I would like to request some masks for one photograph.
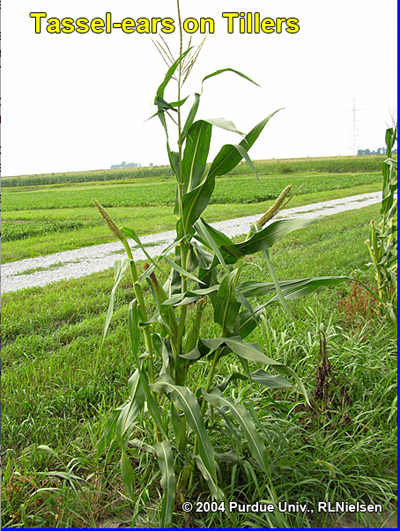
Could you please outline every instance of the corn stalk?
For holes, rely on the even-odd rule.
[[[115,263],[115,281],[103,336],[104,340],[112,315],[115,291],[126,269],[130,268],[135,295],[129,307],[128,324],[135,369],[128,383],[129,400],[112,413],[98,450],[101,455],[111,444],[120,448],[122,477],[132,500],[136,500],[134,472],[128,456],[128,444],[136,444],[132,439],[132,432],[146,407],[154,426],[154,439],[141,443],[141,448],[157,456],[161,472],[161,483],[164,493],[160,516],[160,527],[168,527],[172,521],[176,492],[194,488],[200,476],[204,477],[213,498],[224,501],[225,497],[217,476],[216,451],[211,442],[208,429],[218,421],[214,414],[224,408],[231,413],[223,418],[234,427],[232,433],[240,433],[238,447],[246,441],[253,458],[266,476],[271,497],[276,499],[270,468],[271,451],[257,431],[251,409],[223,394],[233,380],[239,379],[267,387],[295,387],[308,403],[308,394],[301,380],[290,367],[266,356],[258,345],[245,340],[257,325],[264,309],[279,300],[289,313],[287,300],[308,294],[325,285],[334,285],[348,277],[324,277],[278,281],[269,259],[268,250],[290,232],[309,226],[310,220],[293,219],[271,220],[287,199],[288,189],[284,191],[272,208],[248,234],[244,241],[235,243],[224,234],[211,226],[201,217],[210,201],[217,177],[228,174],[244,159],[256,175],[255,169],[248,152],[277,111],[264,118],[246,135],[240,132],[232,122],[221,118],[213,119],[197,118],[203,86],[210,78],[230,72],[254,84],[250,77],[230,68],[222,69],[203,77],[201,90],[194,95],[192,104],[184,119],[182,110],[188,98],[181,95],[182,87],[195,62],[198,52],[190,46],[184,51],[180,32],[180,55],[174,59],[166,42],[156,43],[169,67],[155,95],[156,114],[165,132],[168,158],[176,180],[176,240],[154,261],[148,254],[133,228],[119,227],[95,200],[96,206],[112,231],[122,241],[128,257]],[[241,273],[247,265],[245,257],[264,252],[274,282],[241,282]],[[223,145],[212,162],[207,165],[213,127],[218,127],[240,135],[240,142]],[[221,384],[216,383],[220,360],[225,356],[237,357],[243,369]],[[130,249],[130,239],[141,247],[149,260],[144,271],[140,277]],[[215,338],[205,337],[204,312],[207,305],[212,307],[215,326],[219,333]],[[144,282],[148,283],[156,310],[152,317],[141,286]],[[199,381],[196,367],[200,361],[208,363],[207,381]],[[177,129],[177,148],[171,149],[169,131],[170,124]],[[177,97],[171,99],[165,95],[173,79],[177,86]],[[261,305],[255,304],[251,300],[271,294],[270,300]],[[164,274],[161,261],[171,269],[168,277],[162,281]],[[264,367],[250,373],[249,363]],[[140,338],[143,334],[145,351],[141,353]]]
[[[379,298],[393,310],[393,305],[397,299],[397,160],[392,157],[392,150],[397,138],[397,126],[387,129],[385,138],[387,149],[387,159],[383,162],[382,167],[383,184],[382,191],[382,199],[380,213],[382,217],[378,225],[373,220],[371,221],[370,238],[366,242],[371,257],[372,263],[368,264],[374,268]]]

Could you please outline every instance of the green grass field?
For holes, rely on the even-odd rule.
[[[47,527],[158,527],[157,516],[161,503],[160,474],[155,456],[129,445],[128,453],[136,474],[137,504],[131,503],[121,479],[118,454],[96,454],[110,411],[124,402],[128,395],[127,382],[134,370],[127,328],[127,308],[134,295],[127,275],[116,292],[114,313],[103,350],[98,352],[113,281],[112,269],[75,280],[3,294],[2,449],[2,528]],[[397,488],[397,365],[395,324],[363,287],[347,282],[289,303],[295,319],[291,324],[279,304],[270,305],[250,340],[258,343],[265,355],[289,365],[301,378],[314,404],[308,408],[301,395],[291,388],[271,389],[239,380],[231,383],[229,395],[253,408],[263,440],[268,449],[273,484],[280,502],[307,504],[313,510],[319,501],[382,504],[382,514],[335,514],[312,512],[235,513],[230,521],[224,513],[193,513],[189,520],[176,505],[176,527],[230,528],[395,527]],[[140,235],[174,228],[172,208],[162,202],[172,183],[170,176],[152,176],[136,181],[47,184],[35,190],[21,186],[4,189],[3,254],[4,262],[110,241],[109,232],[90,203],[90,197],[117,202],[109,210],[119,223],[133,226]],[[269,255],[279,279],[335,275],[356,276],[373,289],[373,277],[364,266],[370,259],[365,243],[371,219],[379,220],[379,204],[355,211],[328,216],[306,228],[290,234],[272,249]],[[381,189],[381,172],[362,169],[362,157],[355,172],[353,159],[352,173],[325,170],[308,172],[292,171],[261,177],[262,193],[274,195],[291,182],[307,184],[288,206],[302,205]],[[239,174],[217,181],[216,196],[222,199],[205,210],[205,220],[212,221],[265,212],[272,199],[259,200],[259,187],[254,176]],[[219,462],[219,480],[228,500],[251,504],[268,499],[267,480],[251,458],[243,441],[244,459],[234,463]],[[325,333],[327,354],[332,370],[327,381],[328,400],[317,398],[317,367],[321,360],[320,331]],[[222,416],[210,434],[220,454],[233,449]],[[254,266],[243,268],[243,280],[271,281],[262,257],[254,257]],[[145,414],[139,415],[132,438],[152,437],[152,426]],[[239,370],[237,357],[224,356],[219,377],[221,382]],[[189,383],[194,388],[204,386],[208,364],[200,359]],[[207,306],[200,337],[213,337],[212,308]],[[197,480],[192,501],[211,501],[206,485]],[[148,201],[149,190],[159,203],[131,208],[134,200]],[[127,190],[129,206],[117,206],[125,198],[121,190]],[[335,159],[335,164],[349,170],[349,162]],[[68,200],[74,205],[67,208],[54,206]],[[308,161],[291,161],[297,169]],[[138,262],[140,273],[145,264]]]

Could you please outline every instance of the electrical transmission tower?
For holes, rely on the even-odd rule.
[[[356,105],[356,101],[355,97],[353,97],[352,102],[352,131],[351,146],[351,150],[353,155],[357,155],[358,150],[360,146],[359,145],[359,137],[358,126],[357,124],[359,120],[357,114],[357,112],[361,109],[358,109]]]

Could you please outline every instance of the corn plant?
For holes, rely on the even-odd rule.
[[[397,296],[397,195],[397,160],[392,157],[392,150],[397,139],[397,126],[386,130],[387,159],[382,164],[383,185],[382,192],[382,199],[380,213],[382,218],[378,225],[371,221],[370,238],[366,242],[372,261],[370,265],[374,268],[379,298],[384,302],[388,304],[393,314],[393,304]]]
[[[135,296],[129,306],[128,322],[134,369],[128,384],[129,400],[112,413],[98,450],[100,455],[107,451],[109,456],[117,447],[121,453],[121,474],[132,501],[137,500],[135,473],[130,460],[128,447],[133,446],[156,455],[160,467],[163,498],[160,514],[160,527],[170,526],[177,492],[181,504],[203,477],[214,499],[224,502],[225,496],[217,471],[219,460],[242,460],[241,445],[245,441],[259,471],[265,475],[271,499],[276,500],[270,468],[270,451],[256,428],[258,423],[253,409],[230,396],[229,389],[237,379],[268,388],[293,387],[308,401],[307,392],[302,382],[291,368],[265,355],[257,344],[247,340],[267,306],[277,301],[290,313],[286,301],[310,293],[320,287],[342,281],[346,277],[324,277],[278,281],[269,259],[269,249],[286,235],[310,224],[309,220],[294,219],[270,220],[283,205],[288,192],[284,191],[270,211],[251,227],[246,238],[238,244],[211,226],[201,217],[209,202],[218,176],[227,175],[243,158],[256,174],[248,152],[276,112],[263,119],[247,134],[242,134],[228,119],[197,119],[202,90],[197,94],[184,120],[182,110],[188,98],[180,96],[182,87],[198,53],[189,48],[172,61],[155,97],[156,114],[165,132],[168,158],[176,180],[176,239],[156,260],[150,257],[133,228],[118,227],[99,202],[94,203],[114,234],[123,244],[128,258],[115,261],[115,282],[106,319],[103,342],[112,316],[115,291],[126,271],[130,271]],[[264,252],[273,282],[242,281],[243,270],[249,265],[249,256]],[[242,136],[241,142],[223,145],[211,164],[207,164],[213,127],[221,127]],[[219,370],[221,359],[227,356],[236,357],[242,369],[221,382]],[[223,420],[228,436],[226,445],[214,447],[209,432],[218,425],[218,417]],[[148,261],[141,275],[131,253],[129,240],[141,247]],[[153,427],[147,440],[134,437],[139,421],[149,419]],[[207,337],[204,324],[209,317],[209,307],[212,312],[217,337]],[[213,77],[229,71],[253,83],[251,79],[236,70],[226,68],[205,76],[202,83]],[[173,79],[177,85],[177,99],[167,99],[166,91]],[[169,124],[177,129],[177,148],[173,150],[170,144]],[[206,379],[199,380],[198,363],[207,364]],[[147,283],[153,303],[145,299],[142,285]],[[266,295],[274,295],[268,301],[260,304],[251,302]],[[166,278],[162,262],[171,270]],[[145,350],[140,348],[142,336]]]

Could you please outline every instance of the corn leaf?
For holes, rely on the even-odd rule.
[[[182,225],[182,233],[178,229],[178,237],[181,237],[185,234],[194,234],[193,226],[208,205],[215,186],[215,178],[208,178],[199,185],[184,195],[182,200],[183,212],[183,220],[180,220]]]
[[[174,295],[170,298],[166,300],[161,304],[164,306],[173,305],[180,306],[190,304],[198,299],[216,291],[218,291],[219,287],[218,285],[214,285],[207,288],[195,290],[190,290],[185,293],[178,293]]]
[[[268,388],[294,387],[289,381],[282,377],[278,375],[272,375],[267,373],[261,369],[259,369],[250,374],[250,379],[255,382]],[[216,386],[215,385],[214,389],[219,389],[222,393],[231,381],[237,380],[248,381],[249,377],[241,373],[235,372],[228,378]]]
[[[344,281],[348,281],[355,280],[345,276],[338,276],[336,277],[312,277],[301,279],[294,279],[279,281],[279,285],[285,298],[292,299],[309,294],[321,287],[338,284]],[[251,281],[249,282],[245,282],[236,289],[241,292],[247,298],[264,296],[275,292],[276,288],[273,282],[259,282]],[[277,300],[276,296],[267,303],[269,303]]]
[[[281,376],[277,375],[271,375],[267,373],[261,369],[257,369],[259,370],[252,372],[250,376],[253,381],[262,385],[265,387],[270,388],[293,387],[293,385],[287,380]]]
[[[123,227],[122,226],[121,231],[122,233],[129,238],[133,239],[143,252],[151,264],[156,268],[163,273],[162,269],[161,269],[148,253],[145,248],[141,241],[136,232],[133,228]]]
[[[216,481],[216,469],[213,454],[213,448],[206,429],[201,411],[195,396],[191,392],[188,388],[176,385],[173,381],[164,374],[153,384],[149,385],[151,389],[156,392],[164,392],[171,395],[179,408],[185,415],[188,424],[193,431],[197,435],[199,442],[199,453],[210,476]]]
[[[241,339],[244,339],[254,330],[258,323],[260,317],[264,311],[266,304],[262,304],[264,305],[259,305],[253,308],[253,313],[246,309],[242,311],[239,315],[240,323],[239,331]]]
[[[143,439],[139,439],[135,438],[136,439],[129,439],[128,444],[137,448],[141,450],[143,450],[154,455],[155,453],[155,448],[152,446],[144,442]]]
[[[221,281],[217,294],[217,296],[213,302],[214,310],[214,321],[220,325],[222,329],[232,331],[236,323],[240,310],[241,304],[237,299],[237,295],[235,287],[239,270],[235,270],[226,274]]]
[[[187,97],[182,100],[174,102],[167,102],[162,98],[158,96],[157,95],[155,102],[159,109],[171,110],[175,110],[176,108],[181,106],[187,101],[188,97]]]
[[[282,219],[274,222],[252,236],[252,237],[245,241],[235,245],[236,248],[244,254],[253,254],[271,247],[280,241],[283,237],[292,232],[308,226],[315,221],[311,219]]]
[[[225,72],[232,72],[258,86],[260,86],[260,85],[247,76],[240,72],[234,69],[230,68],[224,68],[226,69],[221,69],[213,73],[208,75],[203,78],[202,83],[206,80],[213,77]]]
[[[99,458],[110,444],[113,440],[115,436],[115,429],[120,413],[120,409],[115,409],[112,413],[108,419],[102,436],[99,442],[97,450],[97,457]]]
[[[212,119],[203,119],[210,124],[225,130],[239,134],[243,136],[245,134],[238,130],[232,121],[224,119],[225,118],[214,118]]]
[[[110,299],[109,306],[107,311],[105,324],[104,326],[100,349],[102,348],[108,329],[113,313],[114,305],[115,293],[118,286],[121,280],[122,280],[129,265],[130,261],[129,259],[117,259],[114,264],[114,285],[112,289]]]
[[[217,484],[216,478],[211,475],[210,474],[204,462],[199,455],[196,455],[195,458],[197,466],[204,478],[206,480],[212,495],[216,500],[221,501],[225,500],[224,494]]]
[[[204,120],[201,120],[194,123],[191,127],[189,131],[183,158],[182,163],[182,167],[184,187],[184,193],[190,192],[200,184],[206,167],[207,158],[209,153],[211,137],[212,126]]]
[[[159,359],[162,359],[163,363],[160,374],[167,373],[169,372],[169,364],[170,360],[168,350],[164,340],[159,334],[154,333],[152,336],[152,342],[155,349],[157,353]]]
[[[167,143],[167,151],[170,164],[177,178],[179,178],[179,154],[175,152],[171,151],[169,143],[168,129],[165,116],[166,110],[162,106],[158,106],[157,114],[165,131],[166,135]],[[168,70],[166,75],[163,81],[158,88],[156,96],[154,102],[157,106],[157,102],[164,102],[164,92],[167,85],[173,76],[176,70],[180,63],[189,52],[191,48],[189,48],[174,62]]]
[[[122,409],[116,424],[115,435],[117,442],[121,444],[123,440],[123,436],[128,429],[129,429],[139,413],[143,409],[145,396],[144,395],[143,387],[140,382],[139,370],[136,370],[129,380],[128,385],[130,399]]]
[[[222,394],[219,390],[215,389],[210,393],[206,393],[202,388],[202,394],[207,401],[214,406],[220,408],[225,406],[229,407],[234,418],[242,428],[249,445],[249,447],[254,458],[266,474],[269,474],[269,463],[267,451],[260,436],[256,430],[254,423],[250,415],[244,406],[235,403],[231,398],[225,397]]]
[[[164,92],[167,85],[173,76],[177,68],[186,55],[190,52],[191,48],[188,48],[185,52],[181,54],[181,55],[170,67],[167,72],[163,81],[158,88],[157,93],[155,100],[155,104],[157,104],[157,98],[164,98]]]
[[[242,156],[238,150],[233,145],[224,145],[221,149],[212,163],[207,177],[213,176],[224,175],[230,171],[240,163]],[[239,144],[247,151],[249,150],[257,139],[268,122],[278,111],[272,113],[253,128]]]
[[[218,246],[212,235],[211,230],[210,232],[207,225],[202,219],[198,219],[194,225],[195,228],[202,241],[211,249],[212,249],[226,272],[228,271],[227,266]]]
[[[129,496],[132,501],[135,501],[136,497],[135,480],[135,476],[133,468],[126,451],[122,448],[122,454],[120,462],[121,472],[123,481],[128,492]]]
[[[256,343],[244,343],[239,336],[230,337],[210,339],[201,339],[201,341],[204,345],[212,350],[219,348],[225,344],[230,349],[239,356],[251,362],[267,364],[273,367],[280,375],[287,376],[292,376],[295,380],[301,393],[305,396],[307,403],[309,403],[308,394],[301,380],[295,372],[291,368],[268,357],[264,354]]]
[[[163,495],[160,518],[160,528],[168,528],[171,522],[175,498],[175,482],[174,463],[171,445],[167,439],[164,439],[163,441],[154,445],[158,460],[161,472],[161,486],[163,490]]]
[[[209,245],[207,240],[204,237],[204,231],[208,232],[212,239],[224,255],[224,260],[228,263],[234,263],[237,258],[241,258],[245,254],[238,249],[229,238],[223,232],[219,231],[201,219],[201,224],[194,225],[197,230],[198,225],[202,227],[203,230],[197,234],[196,233],[196,238],[202,243],[210,248],[215,251],[215,249]],[[231,254],[235,258],[232,262],[229,257]]]
[[[163,256],[164,260],[176,271],[182,275],[187,277],[195,281],[196,282],[202,282],[199,279],[190,273],[175,262],[171,261],[167,256]]]
[[[193,103],[188,115],[180,137],[179,140],[179,145],[182,145],[184,141],[187,136],[196,116],[199,105],[200,99],[200,94],[196,93],[195,94],[194,99],[194,103]]]

